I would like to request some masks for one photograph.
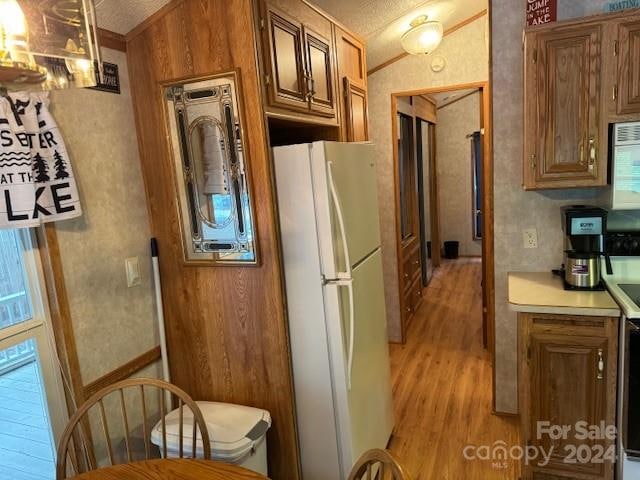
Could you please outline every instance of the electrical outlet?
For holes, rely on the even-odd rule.
[[[141,276],[139,264],[139,257],[132,257],[125,260],[125,266],[127,281],[127,286],[130,288],[141,284]]]
[[[538,242],[537,229],[533,228],[523,230],[523,244],[525,249],[538,249]]]

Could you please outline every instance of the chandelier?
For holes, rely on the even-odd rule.
[[[95,86],[97,82],[96,70],[101,71],[102,67],[97,39],[97,29],[90,26],[96,24],[95,10],[92,0],[0,0],[0,90],[47,90],[77,87],[86,87]]]

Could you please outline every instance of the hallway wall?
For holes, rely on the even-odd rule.
[[[436,143],[437,153],[437,173],[439,204],[439,225],[441,242],[450,241],[460,241],[460,256],[482,256],[482,241],[473,239],[473,181],[471,142],[467,135],[480,130],[480,92],[476,93],[437,109]]]

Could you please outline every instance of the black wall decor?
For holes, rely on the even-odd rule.
[[[97,85],[94,87],[89,87],[95,90],[103,91],[117,94],[121,94],[118,65],[106,62],[103,62],[103,75],[102,82],[100,79],[97,64],[95,69]]]

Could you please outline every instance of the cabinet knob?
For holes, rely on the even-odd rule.
[[[601,381],[604,377],[605,364],[603,356],[603,349],[598,349],[598,372],[597,379]]]

